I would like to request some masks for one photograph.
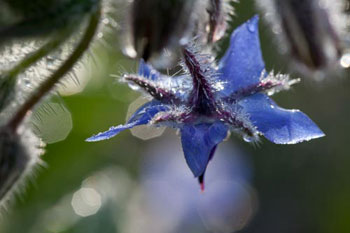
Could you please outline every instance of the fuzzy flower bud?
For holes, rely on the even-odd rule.
[[[42,14],[46,11],[50,11],[51,10],[62,2],[65,2],[62,0],[33,0],[29,1],[23,0],[3,0],[8,6],[8,7],[21,17],[24,18],[29,18],[37,16],[37,14]]]
[[[8,7],[17,20],[8,24],[0,25],[0,43],[8,39],[28,37],[45,36],[63,29],[68,29],[73,30],[83,22],[82,18],[96,8],[99,3],[99,0],[36,0],[32,1],[16,0],[5,0],[5,3]]]
[[[174,1],[154,0],[134,0],[131,6],[127,21],[128,38],[127,39],[130,44],[126,47],[124,51],[128,56],[133,57],[139,56],[146,60],[150,58],[155,54],[160,54],[163,48],[171,47],[179,45],[180,41],[185,38],[188,33],[190,27],[190,23],[193,19],[196,6],[197,0],[178,0]]]
[[[233,11],[231,6],[230,5],[230,1],[224,0],[209,0],[209,3],[207,8],[208,16],[209,16],[207,25],[208,37],[207,39],[209,43],[212,43],[217,41],[221,39],[224,35],[226,31],[227,25],[228,27],[228,22]]]
[[[177,61],[182,47],[194,39],[195,37],[196,41],[210,46],[215,42],[223,37],[226,31],[228,21],[232,12],[232,8],[230,4],[231,0],[176,0],[172,1],[156,0],[134,0],[131,5],[126,21],[124,41],[125,42],[124,53],[128,56],[134,58],[138,57],[148,61],[159,67],[163,68]]]
[[[287,52],[293,57],[299,71],[306,73],[318,71],[328,71],[337,65],[342,53],[342,38],[346,21],[343,16],[343,6],[342,1],[316,0],[287,0],[283,1],[277,0],[258,0],[259,5],[265,10],[267,19],[271,23],[273,32],[278,36],[282,51]]]
[[[18,188],[18,185],[25,176],[29,174],[35,164],[39,161],[39,156],[44,152],[40,147],[41,141],[28,129],[24,129],[22,128],[18,134],[5,127],[0,129],[0,201],[2,202],[7,200],[12,191]]]

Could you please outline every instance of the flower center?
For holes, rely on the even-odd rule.
[[[216,109],[215,104],[216,106],[214,95],[212,91],[211,85],[208,81],[205,75],[206,72],[202,69],[202,66],[193,52],[186,48],[184,50],[184,60],[193,81],[193,88],[190,95],[188,103],[191,108],[193,112],[198,113],[199,115],[212,116]]]

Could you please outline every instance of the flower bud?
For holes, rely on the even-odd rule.
[[[32,170],[33,166],[39,161],[39,157],[43,151],[39,148],[40,142],[32,133],[32,132],[27,129],[23,130],[17,134],[5,127],[0,129],[0,200],[2,203],[8,199],[10,194],[18,187],[18,183]]]
[[[138,56],[147,61],[155,54],[160,54],[164,48],[171,48],[177,46],[186,40],[192,25],[191,25],[195,16],[197,0],[175,0],[171,1],[157,0],[134,0],[130,7],[130,11],[126,23],[127,36],[126,40],[127,44],[124,51],[127,55],[134,58]]]
[[[209,17],[207,28],[208,30],[208,39],[207,39],[209,43],[213,43],[221,39],[224,35],[227,27],[230,14],[232,14],[232,8],[229,3],[229,1],[223,0],[209,0],[209,4],[207,10]]]
[[[46,36],[54,32],[69,28],[71,30],[78,26],[83,22],[82,18],[93,9],[99,2],[99,0],[38,0],[31,1],[19,0],[5,0],[5,2],[12,13],[12,15],[16,15],[18,19],[13,22],[2,25],[0,25],[0,42],[1,42],[7,39],[40,36]]]
[[[161,68],[175,62],[179,55],[180,47],[195,39],[198,43],[202,43],[210,46],[224,35],[227,27],[227,22],[232,11],[229,0],[175,0],[171,1],[157,0],[134,0],[131,5],[125,26],[124,47],[124,53],[133,58],[140,57],[158,67]]]
[[[39,14],[43,14],[43,13],[51,10],[59,5],[59,3],[64,2],[61,0],[33,0],[29,1],[23,0],[3,0],[8,6],[8,7],[21,17],[24,18],[30,18],[35,17]]]
[[[337,66],[342,53],[342,34],[345,28],[346,21],[343,17],[342,9],[343,5],[341,1],[319,0],[263,0],[257,1],[266,12],[266,16],[272,26],[272,31],[280,38],[279,42],[283,52],[288,52],[295,61],[298,70],[305,73],[319,71],[327,71]]]

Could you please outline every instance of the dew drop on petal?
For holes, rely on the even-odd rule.
[[[253,33],[254,33],[256,29],[255,24],[251,23],[248,23],[248,30]]]
[[[130,82],[131,83],[128,83],[129,88],[135,91],[141,90],[140,89],[140,87],[139,86],[135,84]]]
[[[161,136],[164,132],[166,128],[167,127],[156,127],[148,125],[141,125],[130,129],[132,135],[138,138],[143,140],[147,140]],[[149,99],[142,96],[138,98],[135,101],[130,104],[128,109],[127,114],[126,120],[128,120],[135,111],[145,103],[150,101]]]

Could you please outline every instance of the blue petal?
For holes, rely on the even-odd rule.
[[[138,109],[131,117],[125,125],[120,125],[115,127],[111,127],[108,131],[102,132],[87,139],[88,142],[105,140],[115,136],[122,131],[128,129],[132,128],[136,126],[146,124],[159,112],[168,110],[168,107],[162,104],[158,101],[152,101],[145,104]]]
[[[154,68],[150,65],[146,63],[142,58],[140,61],[138,74],[141,76],[145,78],[153,81],[157,81],[157,84],[163,88],[168,90],[175,94],[177,98],[182,100],[184,101],[188,99],[188,95],[190,91],[186,92],[185,90],[191,89],[193,84],[192,80],[188,79],[188,75],[172,76],[167,76],[160,73]]]
[[[150,65],[148,65],[142,58],[140,61],[139,67],[138,74],[146,78],[148,78],[152,80],[156,80],[162,75],[159,72]]]
[[[211,157],[211,152],[215,149],[216,145],[224,140],[227,135],[228,128],[223,123],[218,122],[211,124],[201,124],[193,125],[189,124],[185,125],[181,128],[181,140],[184,153],[186,161],[188,165],[193,173],[195,177],[201,176],[205,171],[208,163]]]
[[[160,112],[169,110],[169,107],[163,104],[160,101],[154,100],[147,103],[142,106],[137,110],[135,112],[130,118],[127,123],[129,124],[133,122],[137,122],[137,125],[147,124],[156,114]]]
[[[325,135],[311,119],[306,115],[298,110],[287,110],[279,107],[274,101],[264,94],[255,94],[240,101],[239,103],[243,108],[245,112],[249,114],[250,120],[265,137],[272,142],[278,144],[293,144],[325,136]]]
[[[98,134],[91,137],[85,140],[88,142],[92,142],[106,140],[111,138],[115,136],[119,133],[124,130],[129,129],[135,126],[135,124],[124,124],[126,125],[113,126],[108,130],[104,132],[98,133]]]
[[[264,71],[265,65],[262,57],[260,45],[258,25],[259,19],[257,15],[239,27],[232,33],[230,41],[230,46],[226,53],[219,63],[219,72],[221,80],[227,82],[224,89],[221,93],[226,96],[231,94],[236,91],[254,84],[258,83],[262,73]]]

